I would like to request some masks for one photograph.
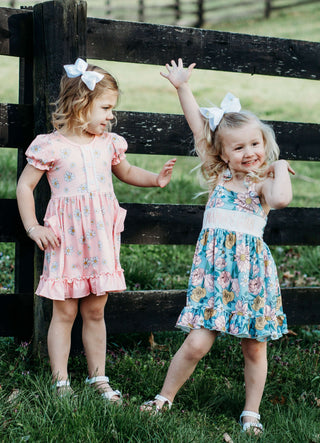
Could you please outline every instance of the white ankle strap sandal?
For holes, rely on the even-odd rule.
[[[158,414],[168,409],[170,410],[172,406],[172,402],[165,397],[159,394],[157,395],[156,395],[154,400],[147,401],[143,403],[143,404],[140,408],[141,411],[149,412],[152,414]],[[156,404],[156,399],[164,403],[161,406]]]
[[[112,391],[107,391],[101,392],[101,396],[112,403],[122,404],[122,395],[120,391],[118,390],[110,390]],[[109,385],[109,378],[106,376],[97,376],[91,378],[87,377],[85,381],[85,383],[89,384],[89,385],[97,383],[108,383]],[[117,399],[112,400],[113,397],[120,397]]]
[[[247,432],[251,428],[255,428],[262,432],[263,432],[263,425],[259,422],[255,422],[251,421],[243,423],[243,417],[250,417],[260,420],[260,414],[256,413],[252,411],[248,411],[244,410],[241,414],[240,417],[239,422],[242,427],[243,432]]]

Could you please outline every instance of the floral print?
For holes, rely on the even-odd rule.
[[[44,220],[47,227],[51,228],[61,241],[61,245],[53,250],[50,245],[46,250],[43,270],[36,293],[47,298],[58,300],[69,298],[81,298],[91,293],[102,295],[109,291],[121,291],[126,288],[122,269],[119,261],[120,245],[120,238],[126,211],[120,207],[113,191],[111,168],[125,158],[127,147],[125,139],[113,133],[96,136],[92,142],[86,145],[75,144],[56,131],[47,135],[38,135],[26,152],[28,162],[34,167],[45,171],[51,188],[51,196]]]
[[[262,341],[277,339],[288,332],[286,317],[283,311],[279,283],[275,264],[268,247],[260,236],[250,234],[242,231],[244,216],[248,226],[254,225],[258,219],[261,227],[261,219],[266,223],[267,217],[261,205],[259,197],[254,188],[254,184],[249,185],[247,192],[238,193],[228,190],[222,182],[215,189],[208,201],[206,211],[221,208],[228,211],[226,217],[233,220],[238,228],[231,231],[221,226],[204,226],[201,231],[196,246],[187,295],[187,305],[182,311],[177,322],[177,327],[187,332],[193,329],[205,328],[230,334],[242,338],[250,338]],[[236,217],[241,212],[241,217]]]

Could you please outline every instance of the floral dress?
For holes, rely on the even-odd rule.
[[[205,328],[211,330],[223,332],[242,338],[250,338],[262,341],[279,338],[288,331],[286,317],[283,311],[279,284],[276,267],[270,251],[262,238],[267,216],[252,183],[246,192],[238,193],[228,190],[222,182],[215,189],[209,198],[205,210],[203,224],[196,246],[187,294],[187,305],[182,311],[177,322],[177,327],[187,332],[193,329]]]
[[[26,152],[27,162],[39,170],[45,170],[51,190],[51,196],[44,219],[45,226],[51,228],[60,240],[60,246],[53,249],[50,245],[45,251],[43,271],[35,294],[56,300],[64,300],[68,298],[80,298],[91,294],[102,295],[109,291],[123,291],[126,287],[123,272],[119,261],[120,245],[120,234],[123,230],[126,211],[120,208],[113,189],[111,166],[119,163],[125,156],[127,145],[125,139],[113,133],[107,133],[101,136],[97,136],[87,145],[79,145],[69,140],[56,131],[50,134],[37,136]]]

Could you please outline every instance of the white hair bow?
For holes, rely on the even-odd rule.
[[[241,109],[241,105],[239,99],[229,92],[226,95],[222,101],[220,107],[200,108],[200,111],[203,116],[209,120],[209,125],[211,130],[214,131],[219,124],[224,114],[230,112],[239,112]]]
[[[95,71],[87,71],[88,64],[82,59],[78,58],[75,63],[76,64],[64,65],[65,72],[69,78],[73,78],[81,76],[81,79],[91,91],[93,91],[97,82],[102,81],[103,75]]]

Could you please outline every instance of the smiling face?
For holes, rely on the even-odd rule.
[[[221,157],[228,165],[231,172],[240,172],[246,174],[250,172],[256,171],[264,164],[266,156],[264,140],[262,133],[256,122],[254,121],[237,128],[224,128],[221,134],[221,140],[223,148]]]
[[[112,112],[116,105],[118,100],[118,93],[111,90],[106,92],[94,99],[90,110],[88,114],[88,118],[89,122],[86,127],[86,131],[91,134],[96,135],[101,135],[106,131],[108,123],[114,118],[113,112]]]

